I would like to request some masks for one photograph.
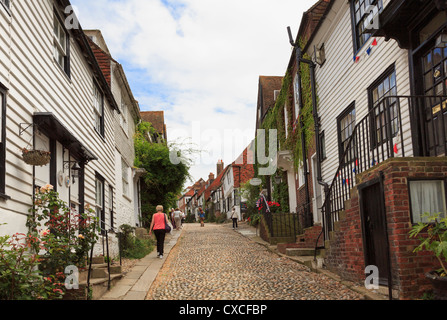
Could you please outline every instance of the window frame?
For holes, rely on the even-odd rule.
[[[131,196],[129,194],[130,190],[129,185],[130,187],[129,176],[129,170],[130,168],[126,162],[122,157],[121,159],[121,163],[122,183],[122,195],[128,198]]]
[[[337,125],[338,139],[339,159],[340,163],[343,159],[343,156],[345,152],[344,147],[344,143],[348,141],[351,138],[352,134],[346,139],[342,141],[342,131],[341,124],[342,120],[352,113],[352,111],[356,110],[356,104],[354,100],[337,118]],[[354,124],[352,130],[353,132],[356,125],[357,116],[354,121]],[[355,161],[355,155],[349,162],[345,162],[345,164],[347,164],[353,161]],[[354,151],[355,153],[355,149],[354,147]],[[349,124],[352,124],[352,120],[351,123]]]
[[[95,176],[95,212],[96,216],[99,220],[99,222],[101,229],[101,234],[105,234],[105,180],[100,174],[96,173]],[[97,186],[98,181],[102,185],[101,189],[101,193],[102,199],[99,199],[101,203],[98,203],[98,184]],[[100,209],[99,213],[99,217],[98,214],[98,209]]]
[[[301,81],[299,72],[296,72],[293,82],[293,86],[294,94],[293,93],[294,99],[294,114],[295,112],[294,118],[297,119],[299,118],[300,110],[300,106],[301,100],[300,102],[301,96],[300,83]]]
[[[7,102],[8,88],[6,87],[0,82],[0,120],[1,118],[0,127],[0,160],[1,158],[0,165],[0,198],[1,198],[6,200],[11,198],[5,195],[6,191],[6,120]]]
[[[55,9],[54,11],[53,18],[52,38],[53,44],[53,58],[57,64],[64,72],[69,78],[71,78],[70,65],[70,35],[63,22],[63,21]],[[55,34],[55,27],[56,22],[58,25],[58,31],[63,31],[65,35],[65,48],[61,47],[59,36]],[[56,50],[61,51],[59,50],[64,50],[63,61],[63,65],[61,65],[55,55]]]
[[[121,96],[121,108],[120,123],[121,127],[125,133],[127,136],[128,134],[128,105],[126,104],[123,96]]]
[[[391,83],[386,93],[379,97],[378,102],[382,102],[385,97],[390,96],[394,96],[388,94],[394,89],[397,97],[397,75],[394,63],[384,71],[367,89],[368,94],[369,114],[371,126],[371,130],[370,134],[371,138],[371,149],[376,148],[389,141],[387,134],[386,122],[382,124],[382,130],[385,129],[385,139],[383,133],[380,141],[379,142],[377,129],[378,130],[376,121],[378,117],[384,115],[385,117],[384,121],[386,121],[385,109],[377,115],[374,110],[376,106],[374,104],[374,90],[376,89],[394,74],[395,87],[391,87]],[[399,132],[401,124],[399,120],[399,115],[395,114],[391,121],[397,121],[396,131],[392,133],[392,137],[396,137]],[[389,104],[389,109],[393,105],[397,105],[399,101],[395,101]],[[395,111],[397,114],[398,110]],[[380,112],[380,106],[379,109]]]
[[[93,86],[92,90],[94,118],[94,128],[97,133],[103,138],[105,137],[104,122],[104,94],[100,87],[96,82],[97,81],[93,80]],[[97,98],[98,94],[100,98],[99,105],[100,110],[98,110],[97,105],[96,105],[98,101]],[[98,122],[99,119],[99,124]]]
[[[414,221],[413,211],[413,207],[411,195],[411,182],[426,181],[441,181],[443,182],[444,192],[444,205],[447,210],[447,179],[443,178],[433,177],[421,177],[419,178],[408,178],[407,181],[407,188],[409,204],[409,214],[410,220],[412,225],[416,225],[418,223]],[[447,216],[447,211],[446,214]]]
[[[353,40],[354,54],[356,54],[374,34],[375,32],[372,33],[364,32],[360,35],[358,31],[358,27],[363,24],[365,20],[369,13],[365,11],[363,15],[360,17],[360,21],[357,21],[355,5],[355,2],[364,3],[368,1],[374,2],[369,5],[375,5],[380,3],[379,9],[379,13],[383,11],[383,0],[350,0],[350,10],[351,16],[352,34]],[[360,36],[365,34],[369,34],[369,37],[362,43],[360,43]]]

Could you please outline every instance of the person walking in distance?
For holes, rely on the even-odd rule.
[[[175,228],[176,230],[180,230],[181,226],[181,214],[182,214],[178,207],[177,207],[173,213],[173,217],[175,224]]]
[[[237,230],[238,226],[238,215],[235,209],[235,207],[233,207],[232,210],[231,218],[233,222],[233,230]]]
[[[199,207],[199,217],[201,225],[201,227],[204,227],[205,214],[201,207]]]
[[[157,257],[161,259],[162,257],[163,259],[164,247],[164,242],[165,238],[166,230],[165,231],[166,226],[165,224],[167,220],[165,213],[163,213],[163,206],[159,205],[156,207],[157,213],[153,214],[149,232],[149,235],[151,235],[153,229],[157,242]]]

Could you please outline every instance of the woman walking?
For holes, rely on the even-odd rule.
[[[233,222],[233,230],[237,230],[238,228],[238,215],[234,207],[233,206],[232,211],[231,218]]]
[[[179,209],[180,208],[176,208],[174,212],[173,213],[173,218],[175,222],[175,228],[176,230],[180,230],[181,226],[181,213]]]
[[[201,227],[204,227],[205,213],[203,211],[201,207],[199,207],[199,217],[201,225]]]
[[[166,223],[167,219],[165,213],[163,213],[163,206],[159,205],[156,207],[157,213],[153,214],[149,232],[149,235],[151,235],[153,230],[156,238],[157,240],[157,257],[161,259],[162,257],[163,259],[164,247],[164,243],[166,231],[165,229],[166,227]]]

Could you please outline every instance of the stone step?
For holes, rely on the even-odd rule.
[[[105,262],[104,256],[96,256],[98,257],[93,257],[92,260],[92,264],[104,264]]]
[[[315,252],[315,248],[286,248],[286,255],[291,256],[314,256]]]
[[[99,300],[108,290],[108,276],[107,278],[91,279],[90,278],[91,298],[93,300]],[[67,290],[63,300],[87,300],[87,294],[86,289],[87,285],[87,281],[86,279],[79,282],[79,289]],[[111,284],[110,282],[110,287],[113,287],[116,283],[116,282],[122,278],[122,274],[110,275]]]

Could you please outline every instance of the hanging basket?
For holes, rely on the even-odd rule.
[[[23,149],[22,150],[22,155],[24,162],[30,165],[37,166],[45,166],[50,162],[51,158],[51,153],[47,151],[39,150],[30,150],[25,148]]]

